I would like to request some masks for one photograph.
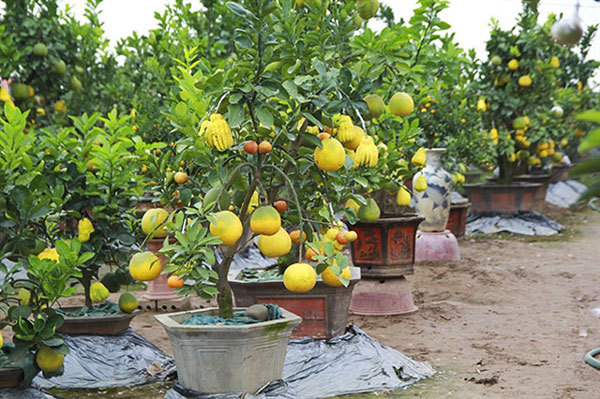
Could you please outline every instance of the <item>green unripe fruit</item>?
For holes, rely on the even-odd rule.
[[[64,76],[66,72],[66,66],[65,62],[59,59],[60,60],[55,61],[54,66],[54,72],[61,76]]]
[[[48,52],[47,48],[45,44],[40,42],[40,43],[35,44],[33,48],[33,53],[35,56],[44,57],[46,56]]]

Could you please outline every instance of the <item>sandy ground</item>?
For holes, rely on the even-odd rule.
[[[349,320],[380,341],[418,360],[430,362],[439,372],[434,378],[420,383],[403,392],[351,396],[358,398],[447,398],[544,398],[587,399],[600,398],[600,372],[585,364],[583,359],[586,352],[600,345],[600,317],[592,311],[600,306],[600,214],[589,211],[575,213],[565,212],[555,216],[569,221],[570,229],[560,237],[551,239],[511,238],[467,238],[460,241],[462,260],[458,262],[417,264],[414,275],[409,277],[419,311],[411,315],[375,317],[351,316]],[[153,320],[155,312],[143,312],[131,322],[135,330],[167,352],[172,352],[164,330]]]

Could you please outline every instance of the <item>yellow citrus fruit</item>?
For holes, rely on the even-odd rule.
[[[64,355],[55,352],[50,348],[44,345],[43,344],[36,354],[36,362],[38,366],[42,371],[47,372],[53,372],[59,370],[63,366],[64,360]]]
[[[403,117],[409,115],[414,109],[414,103],[412,98],[407,93],[401,92],[402,93],[397,93],[391,98],[389,103],[390,111],[393,115]]]
[[[411,196],[409,192],[403,187],[401,187],[397,193],[397,197],[396,200],[398,205],[401,206],[409,206],[411,201]]]
[[[385,104],[383,100],[379,95],[375,94],[368,94],[364,99],[368,106],[369,112],[365,117],[372,118],[377,118],[382,115],[385,111]]]
[[[4,340],[2,335],[0,332],[0,348],[3,346]]]
[[[360,208],[362,206],[353,199],[348,199],[346,202],[345,208],[350,208],[355,210],[357,213]]]
[[[424,166],[426,162],[426,151],[424,147],[420,147],[417,151],[413,156],[411,160],[412,163],[418,166]]]
[[[257,234],[268,235],[272,235],[277,233],[281,227],[281,218],[279,213],[273,206],[260,206],[252,213],[250,221],[250,227],[253,232]]]
[[[290,237],[288,233],[281,227],[276,234],[270,235],[258,235],[257,245],[259,249],[265,256],[273,258],[279,257],[287,254],[291,249],[292,242]]]
[[[425,177],[422,173],[421,175],[419,175],[414,183],[413,187],[415,191],[417,191],[421,192],[426,190],[427,188],[427,182]]]
[[[137,298],[133,293],[129,292],[125,292],[120,295],[118,303],[120,310],[125,313],[130,313],[138,308],[138,302]]]
[[[522,75],[518,80],[518,84],[523,87],[528,87],[532,84],[532,80],[530,76],[528,75]]]
[[[184,286],[185,280],[176,275],[170,275],[167,281],[167,285],[171,288],[180,288]]]
[[[153,253],[149,251],[135,253],[131,259],[129,265],[129,273],[136,281],[150,281],[155,279],[160,275],[162,268],[159,258]]]
[[[56,249],[54,248],[47,248],[38,254],[38,258],[41,259],[51,259],[57,261],[55,262],[59,262],[59,255]]]
[[[358,147],[362,139],[366,134],[362,128],[358,126],[354,126],[355,133],[354,138],[351,140],[344,143],[343,144],[345,148],[352,150],[356,150]]]
[[[225,246],[229,246],[235,244],[241,236],[243,232],[243,227],[239,217],[230,211],[221,211],[213,214],[214,222],[210,222],[210,230],[211,234],[219,238]]]
[[[512,59],[508,62],[508,66],[509,70],[513,71],[519,68],[519,64],[518,60],[514,59]]]
[[[346,155],[343,145],[335,138],[328,138],[322,141],[322,148],[316,146],[314,153],[314,161],[319,169],[332,172],[339,170],[345,163]]]
[[[159,208],[152,208],[145,212],[142,218],[142,222],[141,223],[143,232],[148,235],[154,231],[153,238],[161,238],[167,236],[168,232],[167,230],[167,226],[165,222],[169,216],[169,213],[165,209]]]
[[[336,287],[343,286],[343,284],[339,277],[335,275],[329,266],[321,273],[321,278],[326,285]],[[351,271],[349,265],[340,273],[340,277],[341,277],[349,281],[351,276]]]
[[[105,285],[100,282],[95,282],[91,284],[90,289],[90,299],[95,303],[101,302],[103,301],[109,297],[109,292]]]
[[[305,263],[295,263],[286,268],[283,277],[283,282],[286,289],[293,292],[308,292],[316,285],[317,275],[313,267]]]
[[[174,176],[174,180],[176,183],[181,185],[186,183],[188,181],[188,177],[187,173],[183,172],[176,172]]]

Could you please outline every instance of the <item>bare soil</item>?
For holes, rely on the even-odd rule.
[[[600,397],[600,372],[587,365],[583,360],[586,353],[600,345],[600,316],[592,310],[600,307],[600,215],[589,210],[577,212],[550,210],[548,216],[569,226],[560,236],[548,238],[533,238],[512,236],[464,238],[460,242],[462,260],[458,262],[436,262],[416,264],[414,275],[409,277],[419,311],[410,315],[374,317],[350,316],[350,321],[378,340],[418,360],[430,362],[439,372],[436,376],[399,392],[352,395],[347,398],[507,398],[590,399]],[[143,312],[132,321],[133,328],[166,352],[172,352],[164,330],[153,320],[155,312]],[[153,385],[128,392],[121,389],[104,396],[97,391],[95,397],[163,398],[168,385],[162,384],[158,390]],[[62,397],[75,397],[60,391]],[[195,306],[207,306],[198,301]],[[90,397],[79,392],[78,397]]]

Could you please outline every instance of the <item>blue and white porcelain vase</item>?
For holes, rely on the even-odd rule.
[[[452,181],[449,173],[443,169],[442,162],[442,155],[446,152],[446,148],[435,148],[431,149],[426,149],[426,164],[424,168],[413,177],[413,183],[422,174],[426,177],[427,187],[425,191],[419,192],[413,189],[414,206],[417,211],[425,217],[425,220],[420,224],[419,229],[423,231],[433,232],[444,231],[449,217],[451,202]]]

